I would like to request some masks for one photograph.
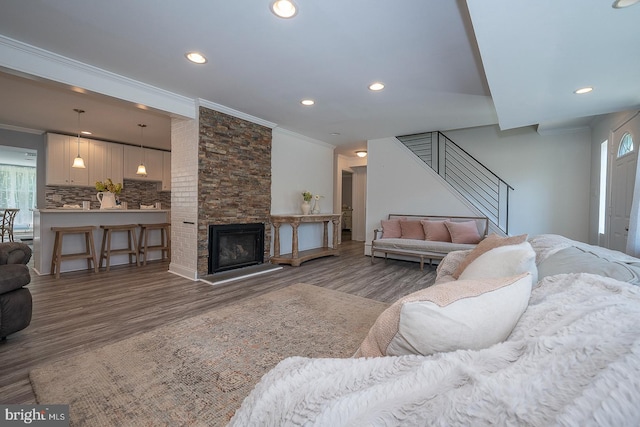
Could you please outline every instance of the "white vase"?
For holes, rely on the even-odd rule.
[[[116,202],[114,193],[108,192],[98,192],[97,194],[97,198],[100,203],[100,209],[112,209],[116,207]]]
[[[303,215],[307,215],[310,213],[311,207],[310,203],[307,201],[303,201],[302,205],[301,206],[302,213]]]
[[[313,214],[319,214],[320,212],[319,200],[317,199],[313,201],[315,202],[314,203],[312,211]]]

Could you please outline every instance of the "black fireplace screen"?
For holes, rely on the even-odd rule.
[[[248,224],[209,225],[209,274],[211,274],[263,263],[264,259],[264,223]]]

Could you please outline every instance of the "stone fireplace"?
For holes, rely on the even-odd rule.
[[[235,269],[261,264],[264,262],[264,236],[265,224],[261,223],[256,223],[252,224],[240,224],[210,225],[208,242],[209,246],[209,265],[208,274],[213,274]]]
[[[272,132],[270,128],[200,106],[199,113],[198,177],[198,257],[197,268],[199,277],[210,274],[211,261],[210,256],[211,245],[210,226],[225,226],[219,228],[225,231],[239,225],[261,224],[263,234],[262,247],[262,262],[268,262],[270,258],[271,228],[268,224],[271,207],[271,146]],[[241,257],[246,249],[244,245],[249,243],[246,236],[235,236],[242,241],[234,243],[239,246],[235,255],[232,250],[226,254],[230,257]],[[259,259],[260,250],[256,249],[255,258]],[[230,267],[217,265],[214,269]],[[229,263],[225,259],[222,264]]]

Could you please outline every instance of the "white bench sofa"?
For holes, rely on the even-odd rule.
[[[453,251],[473,249],[477,244],[451,242],[431,240],[416,238],[396,237],[397,233],[392,237],[385,237],[383,227],[374,230],[374,235],[371,246],[371,261],[373,264],[376,253],[384,254],[385,261],[389,254],[399,255],[404,257],[419,258],[421,271],[424,267],[424,260],[428,259],[430,264],[435,260],[440,260],[445,257],[448,253]],[[424,215],[389,214],[387,221],[395,220],[402,221],[448,221],[458,223],[463,223],[474,221],[481,239],[487,236],[489,224],[488,217],[482,217],[442,216]],[[385,221],[380,223],[384,225]]]

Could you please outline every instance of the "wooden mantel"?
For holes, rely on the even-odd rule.
[[[274,255],[270,261],[275,264],[289,264],[293,266],[299,266],[303,262],[313,259],[326,256],[337,256],[341,253],[338,247],[338,233],[340,229],[339,225],[341,217],[341,214],[319,214],[301,215],[294,214],[290,215],[271,215],[270,220],[274,228]],[[324,227],[322,247],[303,251],[298,251],[298,226],[305,223],[323,223]],[[289,224],[292,228],[292,248],[291,253],[284,254],[280,254],[280,226],[283,224]],[[328,223],[333,222],[333,233],[332,246],[329,248],[328,239]]]

